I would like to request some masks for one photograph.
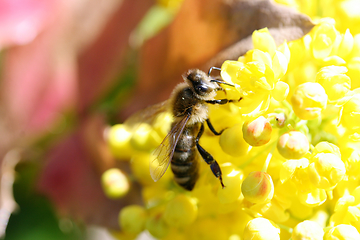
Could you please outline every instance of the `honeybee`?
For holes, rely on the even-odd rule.
[[[153,112],[158,113],[164,106],[168,107],[174,118],[171,129],[159,146],[155,149],[152,160],[150,158],[150,172],[152,179],[156,182],[163,176],[171,161],[171,168],[174,175],[174,179],[176,183],[185,189],[191,191],[193,188],[198,178],[198,155],[200,155],[210,167],[213,173],[220,181],[221,186],[225,187],[222,179],[222,175],[220,167],[216,160],[199,143],[199,138],[203,135],[205,122],[206,122],[210,130],[216,135],[220,135],[223,131],[217,132],[212,125],[208,117],[208,108],[207,104],[225,104],[231,102],[239,101],[243,98],[237,100],[221,99],[215,99],[216,92],[222,90],[221,84],[232,85],[217,79],[211,79],[210,72],[214,67],[210,69],[208,74],[198,69],[192,69],[182,76],[185,82],[181,83],[176,86],[168,100],[152,108],[152,111],[147,110],[146,113]]]

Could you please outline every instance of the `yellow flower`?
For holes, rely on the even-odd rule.
[[[325,190],[317,188],[310,184],[309,180],[304,186],[308,186],[306,188],[303,187],[301,191],[299,191],[297,195],[298,197],[300,202],[305,205],[311,207],[316,207],[322,205],[327,199],[327,195]]]
[[[352,130],[353,129],[358,129],[360,126],[359,124],[360,120],[360,93],[355,93],[355,94],[350,97],[350,98],[343,106],[341,117],[341,123],[347,128]]]
[[[332,153],[334,154],[340,158],[341,156],[340,150],[339,147],[334,144],[324,141],[322,142],[320,142],[314,147],[313,152],[314,155],[320,153]]]
[[[243,239],[246,240],[280,240],[280,230],[278,226],[271,221],[267,219],[263,218],[256,218],[254,219],[249,221],[245,228]]]
[[[319,153],[313,156],[311,160],[312,162],[309,167],[309,173],[311,181],[316,187],[321,188],[327,190],[331,190],[336,187],[337,183],[341,181],[345,175],[346,170],[345,165],[339,157],[334,154],[330,153]]]
[[[356,240],[360,239],[360,235],[356,228],[350,225],[342,224],[341,224],[334,227],[327,229],[324,236],[324,240]]]
[[[334,214],[331,216],[330,221],[331,226],[335,226],[340,224],[343,223],[350,224],[356,227],[359,232],[360,228],[360,187],[356,187],[351,193],[351,195],[347,195],[340,197],[336,203],[334,210]]]
[[[296,115],[300,118],[304,120],[309,120],[317,118],[321,116],[321,112],[326,108],[328,98],[324,88],[318,83],[307,82],[300,85],[296,88],[294,93],[291,98],[292,107]]]
[[[311,163],[309,166],[309,174],[311,181],[316,187],[327,190],[331,190],[344,178],[346,171],[344,162],[341,159],[340,149],[336,145],[326,142],[319,142],[314,148],[312,155],[310,159]]]
[[[323,67],[318,73],[316,77],[316,82],[317,82],[322,85],[328,97],[329,102],[335,102],[340,99],[344,97],[351,87],[351,82],[350,78],[346,75],[344,74],[348,71],[346,67],[336,66],[326,66],[328,67]]]
[[[220,106],[214,105],[209,106],[209,117],[215,129],[222,132],[220,136],[212,135],[205,123],[205,131],[200,140],[200,144],[219,163],[225,188],[221,187],[218,180],[201,157],[197,158],[199,168],[196,186],[192,191],[186,191],[176,184],[170,167],[159,182],[154,183],[149,174],[149,159],[152,151],[166,136],[173,118],[169,113],[162,113],[150,124],[142,123],[136,128],[129,128],[125,125],[115,125],[107,131],[108,142],[115,157],[131,159],[131,180],[140,183],[145,208],[124,216],[124,222],[134,233],[124,233],[127,238],[135,238],[136,233],[147,229],[155,238],[166,240],[227,239],[231,240],[248,239],[280,239],[280,229],[272,221],[282,224],[281,238],[288,239],[326,239],[359,239],[360,225],[360,124],[360,18],[359,9],[353,0],[322,0],[318,1],[284,0],[289,4],[307,12],[317,25],[303,38],[277,46],[267,29],[256,30],[252,36],[254,48],[236,60],[227,60],[222,64],[221,78],[235,87],[223,85],[224,91],[218,91],[216,99],[243,99],[239,101]],[[331,18],[319,18],[318,13],[324,14]]]
[[[343,158],[345,163],[346,171],[347,175],[352,178],[357,179],[360,171],[360,147],[357,143],[354,147],[349,147],[345,148],[343,152],[344,158]]]
[[[287,97],[289,93],[289,90],[290,88],[288,84],[282,81],[276,82],[274,90],[272,90],[271,95],[274,99],[280,102],[285,100]]]
[[[280,170],[280,179],[282,183],[296,176],[298,170],[305,169],[309,166],[309,160],[306,158],[302,158],[298,160],[289,160],[283,163],[283,164]],[[301,181],[301,174],[299,180]]]
[[[333,50],[333,48],[335,44],[336,38],[339,33],[338,33],[333,25],[329,23],[325,22],[323,22],[323,23],[315,27],[315,31],[313,33],[313,39],[311,43],[312,49],[312,53],[315,59],[323,59],[329,56]]]
[[[271,93],[274,90],[277,83],[286,73],[288,65],[290,52],[287,46],[283,45],[277,50],[273,39],[267,29],[262,29],[254,32],[252,36],[255,48],[249,51],[237,61],[225,61],[221,68],[221,77],[227,82],[235,84],[239,86],[239,90],[244,99],[237,104],[241,109],[242,113],[251,116],[261,113],[268,109]],[[277,91],[282,91],[283,93],[279,96],[279,100],[284,99],[287,93],[286,88],[283,83],[282,85],[278,85]]]
[[[315,222],[310,221],[306,220],[297,224],[292,233],[292,240],[322,240],[323,238],[324,232],[320,225]]]
[[[262,51],[263,52],[268,52],[271,56],[275,53],[276,49],[276,45],[274,40],[270,34],[267,28],[262,28],[264,29],[256,30],[254,31],[252,35],[252,40],[254,47],[254,49],[258,49]]]
[[[284,163],[283,164],[280,171],[280,179],[282,183],[287,181],[291,181],[294,185],[297,191],[296,191],[299,201],[304,205],[312,207],[320,205],[326,201],[327,197],[325,190],[317,188],[311,183],[309,176],[309,161],[306,157],[298,160],[289,160]]]
[[[354,44],[354,39],[352,35],[349,30],[348,28],[345,33],[344,35],[343,33],[341,37],[342,39],[337,51],[337,55],[343,59],[347,59],[345,58],[352,52]]]

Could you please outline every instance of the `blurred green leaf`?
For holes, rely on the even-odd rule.
[[[35,178],[39,169],[38,165],[28,162],[17,165],[17,178],[14,184],[14,197],[19,206],[17,210],[11,215],[6,231],[5,240],[79,240],[84,239],[84,234],[76,224],[69,220],[59,220],[54,212],[54,210],[49,201],[44,197],[36,193],[34,186],[35,186]],[[65,221],[67,224],[59,224]],[[63,226],[61,230],[60,226]]]

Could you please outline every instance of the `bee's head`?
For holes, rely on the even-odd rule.
[[[198,96],[203,97],[208,95],[216,91],[220,88],[218,84],[210,81],[210,79],[207,75],[207,74],[200,70],[196,69],[193,69],[188,71],[184,78],[193,89],[194,93],[196,93]]]

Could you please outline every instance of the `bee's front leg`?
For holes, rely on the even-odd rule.
[[[222,105],[233,102],[238,102],[242,100],[242,97],[240,97],[240,98],[236,100],[232,99],[221,99],[207,100],[204,102],[211,104],[217,104]]]

